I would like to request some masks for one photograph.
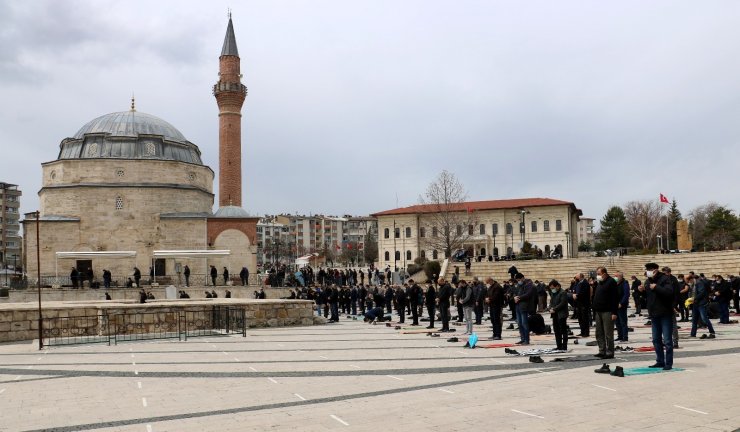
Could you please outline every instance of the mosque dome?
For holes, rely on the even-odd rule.
[[[199,149],[196,145],[188,141],[180,131],[168,122],[156,116],[131,109],[130,111],[110,113],[93,119],[80,128],[75,135],[62,141],[58,159],[127,159],[172,160],[202,165]]]

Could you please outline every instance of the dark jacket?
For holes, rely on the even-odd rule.
[[[623,279],[621,283],[617,283],[618,287],[619,303],[623,309],[627,307],[629,303],[630,293],[630,286],[628,281]]]
[[[425,303],[427,306],[431,306],[435,305],[436,297],[436,291],[433,285],[430,285],[427,290],[425,294]]]
[[[439,293],[439,303],[441,304],[445,304],[449,305],[453,293],[453,289],[449,283],[446,283],[440,288]]]
[[[536,289],[534,285],[531,280],[525,279],[521,286],[517,285],[516,294],[519,298],[519,302],[518,303],[523,310],[529,310],[530,306],[533,305],[536,307],[537,300]]]
[[[585,306],[589,305],[591,301],[590,296],[590,286],[587,280],[581,279],[576,285],[575,289],[575,293],[577,296],[576,302],[580,305],[585,305]]]
[[[415,284],[410,287],[409,293],[409,297],[410,303],[413,306],[418,306],[420,303],[422,291],[420,286],[417,284]]]
[[[487,290],[486,296],[488,299],[488,304],[493,308],[502,308],[504,299],[503,293],[503,289],[498,282],[494,282]]]
[[[707,281],[700,278],[697,278],[695,282],[694,291],[694,305],[701,306],[707,306],[709,297],[707,286]]]
[[[644,284],[647,306],[650,317],[654,317],[669,316],[674,313],[673,303],[675,299],[672,281],[669,276],[661,272],[657,272],[655,276],[646,280]],[[650,284],[656,284],[655,290],[650,288]]]
[[[549,310],[550,309],[555,311],[551,315],[553,319],[562,319],[568,317],[568,295],[562,288],[555,293],[551,295]]]
[[[459,300],[462,305],[466,307],[472,307],[475,303],[474,288],[468,284],[459,286],[460,291]]]
[[[616,315],[617,313],[619,303],[618,288],[616,283],[613,278],[607,275],[605,279],[598,283],[594,292],[593,303],[593,310],[596,312],[610,312]]]

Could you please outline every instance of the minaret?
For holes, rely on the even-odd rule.
[[[241,83],[240,62],[230,13],[228,25],[219,63],[219,80],[212,89],[219,109],[219,207],[230,206],[241,207],[241,109],[247,94],[247,88]]]

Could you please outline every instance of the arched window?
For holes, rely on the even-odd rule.
[[[498,225],[499,224],[495,223],[493,224],[492,225],[492,234],[494,235],[498,235],[499,233],[498,229]]]
[[[400,228],[395,228],[394,232],[395,238],[400,238]]]
[[[387,251],[385,251],[384,255],[384,259],[385,261],[389,261],[390,259],[390,253]]]
[[[385,228],[384,231],[384,238],[387,239],[390,237],[390,232],[389,228]]]
[[[549,220],[545,220],[543,223],[543,230],[546,231],[550,231],[550,222]]]
[[[499,251],[498,247],[497,247],[493,249],[493,255],[494,257],[498,257],[499,255]]]
[[[401,260],[401,255],[400,251],[395,251],[395,260]]]
[[[419,236],[423,238],[425,237],[425,229],[424,227],[420,227],[419,230]]]
[[[550,252],[551,250],[549,245],[546,245],[544,249],[545,256],[548,257],[550,256]]]
[[[421,258],[425,258],[425,250],[421,250],[420,252],[420,256]]]
[[[506,226],[506,235],[512,235],[513,233],[513,227],[511,223],[507,223]]]
[[[432,228],[432,237],[436,238],[438,235],[438,230],[436,226],[435,226],[433,227]]]
[[[560,220],[556,220],[556,231],[562,231],[562,221]]]
[[[406,253],[406,260],[408,261],[412,259],[412,254],[410,250],[407,250]]]
[[[457,225],[456,228],[457,235],[462,235],[462,227],[461,225]]]
[[[405,234],[406,238],[410,238],[411,237],[411,233],[412,231],[410,227],[406,227],[405,230]]]
[[[479,229],[479,234],[481,235],[485,235],[485,226],[484,224],[480,224]]]
[[[511,256],[513,255],[513,251],[512,247],[507,247],[507,256]]]
[[[438,252],[436,249],[432,251],[432,259],[436,260],[437,258],[438,260]]]
[[[479,256],[486,256],[486,249],[481,247]]]
[[[531,232],[537,232],[537,221],[531,221]]]

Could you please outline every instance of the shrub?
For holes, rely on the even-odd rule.
[[[424,266],[424,271],[427,279],[432,280],[435,275],[440,276],[441,266],[438,261],[428,261]]]

